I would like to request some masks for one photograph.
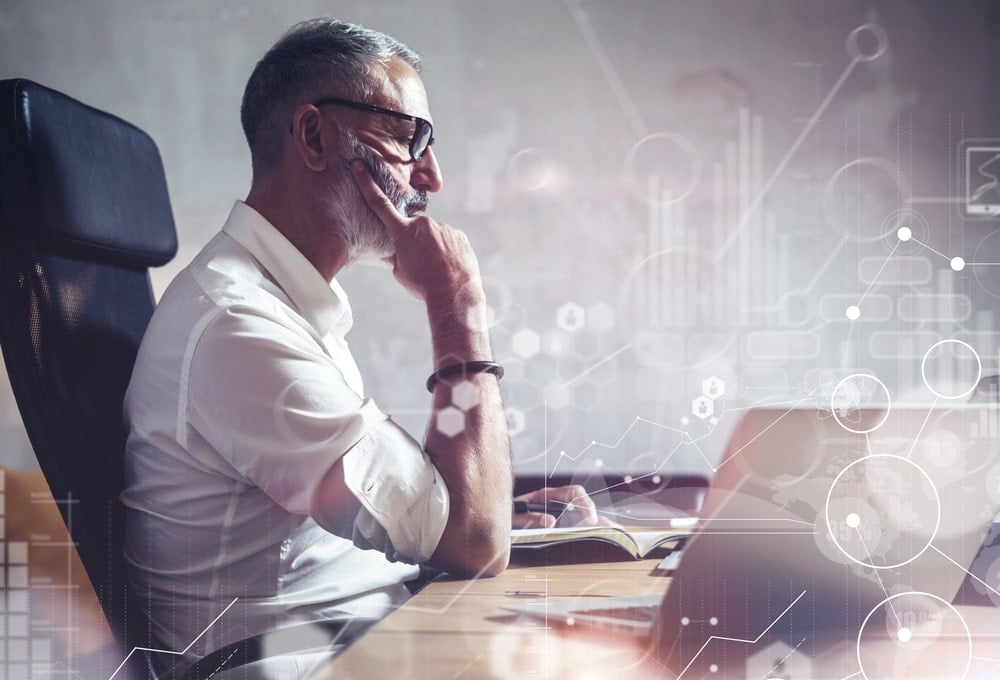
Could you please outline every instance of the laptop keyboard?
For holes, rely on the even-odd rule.
[[[615,619],[639,622],[653,622],[659,610],[659,605],[651,605],[649,606],[639,606],[615,607],[600,609],[583,609],[570,612],[570,614],[605,617]]]

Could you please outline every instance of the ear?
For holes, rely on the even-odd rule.
[[[317,107],[307,104],[302,106],[294,112],[291,132],[293,140],[293,147],[304,165],[313,171],[320,172],[326,170],[329,165],[328,155],[336,146],[336,131],[333,125],[327,123]]]

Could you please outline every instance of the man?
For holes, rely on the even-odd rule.
[[[125,555],[159,643],[180,651],[208,628],[189,653],[197,657],[236,640],[297,621],[379,618],[409,595],[405,585],[424,564],[457,573],[492,576],[507,566],[511,523],[511,457],[500,392],[483,312],[485,301],[475,255],[464,233],[423,215],[428,194],[442,189],[442,177],[431,146],[433,129],[416,53],[389,36],[338,21],[316,20],[294,26],[261,58],[247,84],[240,113],[252,155],[253,183],[245,202],[237,202],[226,224],[164,293],[143,341],[126,398],[128,531]],[[334,278],[350,262],[381,259],[391,264],[396,280],[426,305],[433,346],[433,413],[422,447],[369,399],[344,337],[353,322],[346,295]],[[474,401],[461,432],[450,437],[436,428],[436,414],[450,404],[458,384]],[[529,494],[529,500],[575,500],[588,524],[597,521],[593,505],[577,486]],[[537,513],[517,517],[521,525],[551,525],[555,518]]]

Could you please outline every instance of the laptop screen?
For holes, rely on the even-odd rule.
[[[926,408],[862,409],[848,425],[817,409],[757,409],[749,411],[735,429],[703,507],[699,534],[689,540],[662,607],[654,633],[655,653],[673,673],[685,677],[804,677],[800,671],[821,659],[849,672],[863,671],[865,640],[892,640],[900,655],[892,663],[918,664],[944,672],[933,664],[961,662],[932,653],[934,639],[961,635],[963,624],[950,604],[1000,503],[1000,459],[992,446],[994,407],[971,407],[937,411]]]

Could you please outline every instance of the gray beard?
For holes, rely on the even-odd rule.
[[[426,191],[420,190],[407,191],[395,181],[386,165],[378,159],[351,134],[342,130],[340,153],[345,162],[327,200],[330,215],[340,227],[340,233],[346,249],[348,263],[377,263],[395,254],[395,247],[383,223],[368,205],[357,186],[349,166],[350,162],[357,158],[365,162],[376,183],[402,215],[412,216],[426,209],[428,201]]]

